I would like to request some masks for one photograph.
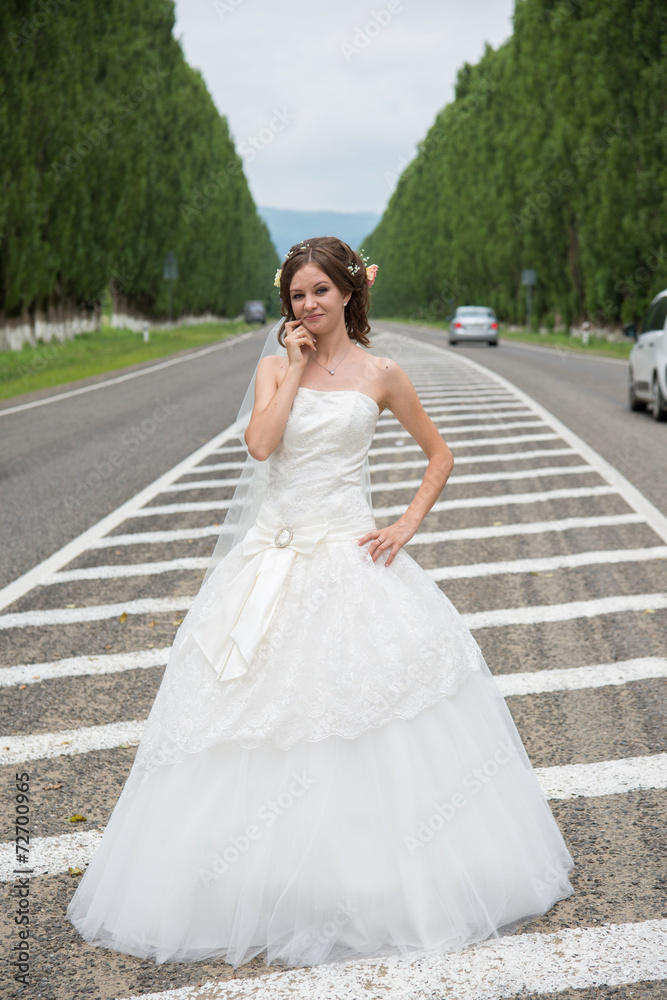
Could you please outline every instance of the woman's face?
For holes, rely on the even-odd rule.
[[[309,263],[304,265],[295,272],[290,287],[291,306],[295,319],[300,320],[309,332],[316,334],[325,333],[331,330],[341,322],[344,310],[343,302],[348,298],[316,264]]]

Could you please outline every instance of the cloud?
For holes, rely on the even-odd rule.
[[[188,63],[200,69],[217,106],[227,118],[256,203],[283,208],[320,209],[343,211],[382,211],[392,191],[394,178],[410,159],[441,107],[452,100],[457,71],[464,62],[478,62],[487,41],[495,48],[511,35],[513,0],[476,0],[468,4],[428,0],[380,0],[376,4],[337,0],[177,0],[175,35],[180,38]]]

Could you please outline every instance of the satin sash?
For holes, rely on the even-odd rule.
[[[317,515],[308,515],[295,519],[288,525],[268,509],[262,507],[253,527],[248,530],[240,544],[249,561],[235,577],[226,582],[209,614],[190,633],[220,681],[232,680],[246,673],[266,633],[282,589],[296,554],[310,554],[317,544],[358,539],[376,526],[372,518],[363,518],[355,514],[328,521]]]

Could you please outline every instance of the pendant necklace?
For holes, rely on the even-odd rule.
[[[337,364],[333,369],[329,369],[324,366],[313,357],[312,361],[313,360],[321,367],[328,371],[329,375],[334,375],[336,368],[340,365],[347,355],[351,349],[352,344],[350,347],[341,360]]]

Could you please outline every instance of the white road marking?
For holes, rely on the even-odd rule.
[[[587,465],[575,466],[539,467],[535,469],[520,470],[512,472],[471,474],[467,475],[451,475],[447,484],[459,483],[495,482],[509,480],[529,478],[539,478],[543,476],[566,474],[591,473],[598,475],[597,470]],[[235,487],[239,482],[238,478],[214,478],[203,480],[194,480],[176,483],[164,488],[163,493],[178,492],[185,492],[195,489],[207,489]],[[372,490],[388,490],[402,488],[412,488],[416,489],[421,485],[422,479],[393,483],[389,481],[376,482],[372,484]],[[400,464],[392,465],[384,463],[389,469],[400,468]],[[377,472],[377,466],[374,465],[372,471]]]
[[[589,600],[549,605],[541,605],[491,610],[464,614],[461,616],[468,628],[472,630],[486,628],[557,622],[617,613],[654,611],[667,608],[667,593],[653,593],[651,594],[634,594],[613,596]]]
[[[0,765],[16,764],[39,759],[51,759],[61,756],[77,755],[102,750],[115,749],[125,744],[134,746],[138,744],[145,725],[145,720],[130,720],[115,723],[74,729],[51,733],[1,737],[3,744],[0,748]]]
[[[457,475],[450,476],[447,485],[491,482],[496,483],[564,475],[576,475],[593,474],[598,475],[597,471],[586,465],[579,465],[575,466],[562,466],[542,467],[513,471],[506,471],[495,473],[480,473]],[[387,481],[372,483],[371,491],[388,491],[400,489],[418,489],[423,479],[413,479],[393,482]]]
[[[566,668],[551,669],[527,672],[493,675],[504,697],[512,697],[563,691],[571,691],[625,684],[648,679],[667,677],[667,658],[653,657],[646,657],[612,663]]]
[[[667,919],[630,923],[608,923],[592,927],[565,928],[553,933],[527,933],[515,936],[506,935],[448,953],[417,952],[406,958],[400,956],[325,964],[279,972],[268,975],[217,981],[124,998],[124,1000],[347,1000],[364,996],[394,1000],[437,998],[444,1000],[502,1000],[527,995],[555,995],[567,990],[592,988],[599,997],[601,987],[613,987],[637,982],[662,980],[667,970]]]
[[[456,465],[486,463],[501,463],[531,460],[538,458],[546,458],[566,456],[579,457],[572,448],[549,448],[547,449],[538,449],[515,452],[497,453],[486,454],[477,456],[459,456],[456,460]],[[371,474],[388,471],[412,468],[426,468],[428,461],[425,455],[420,459],[391,462],[374,462],[370,468]]]
[[[439,433],[448,435],[463,433],[470,433],[493,431],[499,431],[548,426],[543,419],[531,419],[531,414],[527,412],[525,420],[515,420],[505,421],[500,419],[484,424],[465,424],[448,427]],[[402,429],[377,432],[373,438],[379,440],[390,438],[394,439],[411,438],[410,433],[401,427]]]
[[[428,532],[419,532],[408,541],[408,545],[422,544],[427,545],[447,541],[472,540],[528,534],[540,534],[573,530],[636,524],[645,524],[643,517],[636,513],[614,515],[603,515],[587,517],[573,517],[557,520],[505,524]]]
[[[61,548],[52,555],[0,590],[0,609],[5,608],[38,585],[42,578],[55,572],[72,561],[101,538],[125,521],[138,515],[145,504],[161,493],[165,486],[169,485],[179,478],[183,473],[197,464],[220,444],[236,435],[236,428],[234,424],[216,436],[115,510]]]
[[[640,513],[661,539],[667,543],[667,517],[646,498],[633,484],[566,425],[534,399],[504,378],[469,358],[465,358],[465,363],[470,369],[495,382],[499,388],[512,393],[514,398],[522,401],[566,442],[578,451],[582,458],[595,467],[605,481],[613,485],[630,507]],[[451,352],[434,345],[421,343],[421,346],[437,354],[445,363],[450,358]],[[390,336],[411,344],[411,338],[390,333]]]
[[[0,409],[0,417],[29,409],[46,405],[79,395],[101,389],[150,374],[154,372],[174,365],[186,363],[230,346],[230,344],[237,344],[253,336],[254,330],[243,334],[233,335],[222,343],[217,343],[208,347],[196,350],[186,355],[180,355],[144,368],[117,376],[92,384],[63,392],[34,401]]]
[[[465,447],[474,448],[492,445],[502,445],[552,440],[557,440],[559,436],[552,432],[545,433],[524,435],[511,435],[489,438],[483,438],[452,442],[451,448],[455,455],[457,450]],[[410,452],[424,453],[420,446],[416,444],[412,445],[406,444],[401,438],[397,447],[372,447],[369,451],[369,457],[380,455],[393,455]]]
[[[482,577],[494,575],[527,573],[536,574],[564,569],[574,569],[586,566],[662,560],[667,559],[667,546],[649,548],[602,550],[557,555],[559,556],[529,558],[517,560],[480,563],[467,565],[463,564],[427,569],[427,573],[435,581]]]
[[[220,524],[213,524],[204,527],[163,530],[108,536],[101,538],[90,544],[89,549],[94,549],[137,544],[160,544],[207,537],[218,535],[221,529]]]
[[[91,655],[65,658],[60,660],[30,664],[23,664],[0,668],[0,687],[37,684],[47,680],[86,676],[95,676],[113,673],[118,673],[134,669],[144,669],[166,665],[171,647],[158,648],[154,647],[150,649],[111,654]]]
[[[550,799],[567,799],[579,796],[585,797],[621,794],[632,791],[665,788],[667,784],[667,752],[658,754],[581,764],[540,767],[534,769],[546,797]]]
[[[431,507],[429,514],[450,510],[464,508],[480,508],[511,505],[521,505],[546,502],[554,500],[607,496],[618,494],[612,486],[596,486],[594,487],[577,487],[529,493],[509,494],[494,496],[481,496],[438,501]],[[405,504],[374,508],[375,517],[381,517],[401,515],[405,509]]]
[[[150,598],[131,600],[121,603],[65,608],[44,609],[10,613],[0,616],[0,630],[27,627],[43,627],[47,625],[74,624],[91,621],[97,621],[119,616],[124,613],[128,615],[155,614],[188,610],[194,599],[193,595],[164,598]]]
[[[76,581],[102,579],[115,579],[139,576],[150,576],[163,573],[177,571],[205,570],[209,562],[209,557],[186,557],[167,561],[117,565],[112,564],[76,569],[68,571],[60,571],[45,578],[40,582],[40,586],[48,586]]]

